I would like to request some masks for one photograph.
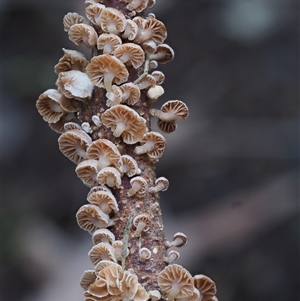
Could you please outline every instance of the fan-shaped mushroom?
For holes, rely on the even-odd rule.
[[[158,177],[160,178],[156,179],[155,184],[156,186],[149,188],[149,192],[154,193],[161,191],[165,191],[167,190],[169,185],[169,181],[164,177]]]
[[[128,191],[127,194],[128,196],[132,196],[136,194],[136,195],[141,196],[143,196],[146,192],[147,186],[148,188],[147,182],[144,178],[140,176],[136,176],[130,180],[131,187]]]
[[[70,27],[69,33],[68,31],[69,37],[69,39],[74,43],[79,46],[83,44],[89,48],[91,48],[95,46],[96,45],[98,36],[97,33],[93,27],[89,25],[85,24],[75,24]]]
[[[97,161],[95,160],[84,160],[78,164],[75,170],[75,171],[77,175],[82,181],[84,184],[90,187],[94,186],[98,184],[97,177],[98,170],[97,167]]]
[[[145,232],[149,230],[151,226],[151,220],[148,214],[143,213],[134,217],[133,222],[133,224],[136,228],[135,235],[140,236],[142,232]]]
[[[89,195],[88,201],[92,204],[94,204],[100,207],[104,213],[109,214],[113,211],[115,213],[117,213],[119,210],[117,202],[114,196],[114,195],[109,192],[105,191],[97,191]]]
[[[99,184],[106,185],[110,187],[115,187],[119,188],[121,185],[121,176],[118,170],[112,167],[105,167],[99,171],[97,175],[97,179]]]
[[[98,37],[97,42],[97,47],[99,50],[103,49],[103,54],[112,54],[116,48],[122,44],[122,41],[119,36],[116,35],[111,33],[103,33]]]
[[[143,50],[139,45],[132,43],[126,43],[117,47],[114,52],[114,55],[124,63],[130,65],[131,65],[136,69],[142,65],[144,63],[145,59],[145,55]]]
[[[103,31],[106,32],[117,34],[124,31],[124,30],[126,26],[126,19],[124,15],[118,10],[114,8],[110,7],[106,7],[108,8],[103,9],[100,15],[100,24]]]
[[[86,21],[84,17],[75,12],[72,13],[70,12],[66,14],[63,19],[64,30],[65,32],[69,32],[71,26],[75,24],[82,24],[80,23],[86,24]]]
[[[217,292],[216,286],[214,281],[208,277],[204,275],[200,274],[201,275],[195,275],[194,278],[194,285],[200,292],[202,296],[202,300],[205,301],[211,301]]]

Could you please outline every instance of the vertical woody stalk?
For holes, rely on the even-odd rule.
[[[214,282],[204,275],[191,276],[187,270],[176,264],[171,264],[180,254],[176,251],[168,251],[169,248],[184,246],[188,240],[183,233],[176,233],[172,242],[167,241],[163,229],[162,215],[159,203],[159,192],[168,188],[168,181],[164,178],[156,178],[155,165],[163,153],[166,143],[163,135],[151,131],[151,117],[157,116],[159,129],[167,134],[176,130],[176,121],[188,117],[188,108],[184,103],[178,100],[167,101],[159,111],[150,107],[163,93],[162,83],[165,76],[159,71],[153,71],[159,63],[165,63],[173,59],[174,53],[170,46],[164,43],[167,33],[164,24],[151,13],[146,15],[144,10],[155,5],[155,0],[86,0],[86,18],[75,13],[68,13],[64,18],[64,28],[75,45],[85,45],[91,49],[92,56],[89,62],[81,52],[63,49],[64,55],[55,67],[55,71],[58,75],[57,85],[58,89],[50,89],[41,94],[37,102],[38,111],[54,130],[62,134],[58,139],[60,150],[71,160],[77,164],[76,173],[83,183],[91,188],[87,198],[89,202],[79,209],[76,216],[80,227],[92,234],[94,245],[89,254],[95,269],[84,272],[81,281],[86,301],[96,300],[132,300],[141,301],[163,299],[172,300],[176,299],[213,301],[217,300],[215,296],[216,290]]]

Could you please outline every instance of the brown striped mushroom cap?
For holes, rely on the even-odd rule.
[[[64,111],[65,110],[67,112],[74,112],[74,113],[80,110],[80,101],[79,101],[74,98],[68,98],[64,95],[62,95],[60,99],[60,104]]]
[[[75,12],[72,13],[70,12],[66,14],[63,19],[64,30],[65,32],[69,32],[71,26],[75,24],[86,24],[86,21],[84,17]]]
[[[141,172],[142,171],[138,168],[138,164],[137,163],[131,156],[127,155],[123,155],[122,158],[123,165],[122,169],[122,173],[124,173],[129,177],[131,177],[137,174],[140,174]]]
[[[188,238],[187,237],[184,233],[180,232],[176,232],[173,237],[173,241],[171,242],[167,242],[167,246],[168,248],[173,247],[182,247],[186,246],[188,242]]]
[[[80,281],[80,285],[85,291],[89,288],[90,284],[94,283],[96,279],[96,277],[95,270],[85,270],[83,274]]]
[[[97,177],[98,170],[97,167],[97,161],[95,160],[84,160],[78,164],[75,170],[75,171],[77,175],[82,181],[86,186],[90,187],[94,186],[98,184]]]
[[[88,200],[90,195],[95,192],[100,191],[106,191],[112,193],[112,192],[107,186],[101,185],[97,185],[99,186],[95,186],[91,188],[87,196],[87,200]]]
[[[93,239],[94,244],[97,244],[101,242],[103,243],[107,243],[112,244],[115,240],[115,236],[110,230],[106,229],[98,229],[93,233],[92,237],[92,241]]]
[[[136,195],[140,197],[144,195],[145,195],[146,192],[148,187],[147,181],[142,177],[141,176],[137,176],[133,178],[130,181],[131,188],[128,190],[127,195],[130,196]]]
[[[133,10],[139,13],[146,9],[148,6],[148,0],[126,0],[127,3],[129,3],[126,7],[128,10],[133,11]]]
[[[89,25],[85,24],[75,24],[70,27],[69,33],[68,31],[69,38],[72,42],[79,46],[83,44],[87,47],[90,48],[94,47],[96,45],[98,36],[97,33],[93,27]]]
[[[150,216],[147,214],[145,212],[134,217],[133,221],[133,225],[134,225],[136,229],[135,231],[135,235],[140,236],[142,232],[145,232],[149,230],[151,226],[152,222]]]
[[[89,195],[88,201],[92,204],[94,204],[100,207],[104,213],[109,214],[112,212],[117,213],[119,210],[117,202],[113,194],[109,192],[105,191],[97,191]]]
[[[119,188],[121,185],[121,176],[120,172],[116,169],[112,167],[105,167],[98,172],[97,177],[98,183],[102,185],[106,185],[110,187],[115,187]]]
[[[138,31],[138,27],[136,23],[132,20],[130,19],[126,19],[126,26],[124,31],[121,36],[123,39],[127,39],[131,41],[136,37]]]
[[[57,122],[53,123],[50,122],[48,123],[50,128],[54,131],[61,134],[65,132],[64,127],[64,125],[73,119],[74,119],[74,115],[73,113],[65,112],[60,118]]]
[[[202,296],[202,301],[211,301],[217,292],[216,285],[214,281],[208,277],[204,275],[200,274],[201,275],[195,275],[194,278],[194,283],[195,287],[199,290]]]
[[[115,262],[116,262],[116,259],[114,255],[114,250],[112,246],[110,244],[101,242],[96,245],[95,244],[89,252],[88,255],[90,258],[91,261],[95,266],[99,261],[104,260],[109,260]]]
[[[120,88],[122,92],[122,103],[125,103],[129,105],[133,105],[137,103],[140,99],[140,97],[141,93],[139,88],[134,84],[130,82],[128,83],[126,83],[120,86]]]
[[[164,64],[174,59],[174,51],[169,45],[165,44],[161,44],[157,46],[155,53],[154,53],[149,56],[150,60],[154,60],[160,63]]]
[[[149,187],[149,192],[154,193],[161,191],[166,191],[168,189],[169,185],[169,180],[164,177],[161,177],[157,178],[155,182],[155,186],[150,188]]]
[[[121,103],[122,101],[122,91],[120,87],[115,85],[112,85],[112,91],[106,93],[107,101],[106,99],[106,104],[108,107],[112,107]]]
[[[116,48],[122,44],[122,39],[121,41],[120,37],[115,34],[109,33],[103,33],[98,37],[97,42],[97,49],[102,50],[103,50],[103,54],[112,54],[115,50]]]
[[[103,31],[106,32],[117,34],[124,31],[126,26],[126,19],[124,15],[118,10],[114,8],[110,7],[106,7],[108,8],[103,9],[100,15],[100,24]]]
[[[143,50],[139,45],[132,43],[126,43],[117,47],[114,52],[114,55],[124,63],[127,65],[131,65],[136,69],[142,65],[144,63],[145,59],[145,55]]]
[[[85,11],[86,13],[86,15],[92,24],[99,26],[101,25],[100,20],[100,15],[102,11],[105,7],[105,5],[98,3],[94,3],[92,4],[87,6]]]

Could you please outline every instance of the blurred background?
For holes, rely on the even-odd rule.
[[[179,123],[177,131],[166,136],[168,145],[165,154],[157,165],[157,175],[167,177],[170,182],[169,190],[161,194],[166,234],[170,240],[176,231],[184,232],[189,238],[189,245],[180,250],[181,256],[177,263],[184,265],[193,274],[206,274],[217,282],[219,301],[283,301],[299,300],[299,74],[299,2],[295,0],[158,0],[153,13],[167,25],[168,37],[166,41],[175,51],[175,60],[158,68],[165,73],[164,94],[155,105],[158,109],[166,100],[181,99],[189,105],[190,115],[186,121]],[[74,171],[76,166],[60,153],[57,143],[58,134],[52,131],[37,112],[35,105],[38,96],[48,88],[55,88],[56,75],[52,68],[63,54],[61,48],[76,49],[89,54],[86,50],[73,46],[63,29],[62,18],[68,12],[84,13],[84,0],[39,0],[13,1],[3,0],[1,8],[2,16],[2,152],[1,156],[2,172],[2,251],[1,296],[3,301],[25,301],[84,300],[79,282],[83,271],[92,267],[87,254],[92,245],[91,237],[76,225],[75,215],[80,206],[86,202],[87,187],[83,186]]]

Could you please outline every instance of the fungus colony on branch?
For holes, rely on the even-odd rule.
[[[180,255],[176,250],[167,250],[172,247],[184,247],[187,243],[187,237],[181,232],[175,233],[173,241],[166,241],[163,234],[161,242],[154,235],[163,229],[160,217],[154,218],[158,205],[159,192],[168,190],[169,182],[165,177],[155,178],[154,165],[163,155],[166,145],[166,139],[159,133],[151,131],[150,120],[154,116],[158,118],[158,127],[162,132],[169,133],[175,131],[178,119],[185,119],[189,113],[186,104],[178,100],[168,101],[158,109],[150,108],[165,91],[162,87],[165,77],[161,71],[155,70],[159,62],[163,64],[173,59],[174,53],[171,47],[164,43],[167,36],[166,26],[151,13],[145,15],[145,9],[155,6],[155,0],[127,0],[119,1],[120,10],[105,5],[114,1],[86,0],[86,18],[76,13],[68,13],[63,20],[64,28],[72,42],[78,46],[84,45],[92,50],[92,57],[89,61],[80,51],[63,49],[64,54],[54,68],[58,76],[56,83],[58,89],[49,89],[40,95],[36,103],[38,111],[53,130],[61,134],[58,140],[59,148],[64,155],[77,165],[75,170],[77,175],[84,184],[90,188],[87,198],[88,204],[83,205],[78,211],[76,216],[79,227],[91,234],[94,245],[88,254],[94,268],[84,272],[80,284],[84,288],[85,301],[129,300],[144,301],[149,300],[156,301],[162,299],[184,301],[217,301],[215,284],[211,279],[203,275],[192,277],[188,271],[181,266],[173,263]],[[155,265],[155,259],[158,264],[153,269],[154,280],[145,281],[150,272],[148,268],[143,276],[139,273],[149,264]],[[147,175],[146,164],[154,171]],[[123,264],[127,258],[131,258],[130,264]],[[132,213],[131,219],[127,212]],[[147,208],[143,212],[140,208]]]

